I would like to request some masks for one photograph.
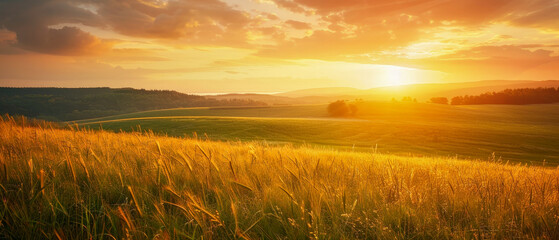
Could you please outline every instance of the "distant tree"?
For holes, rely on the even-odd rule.
[[[351,103],[353,104],[349,104],[348,107],[350,111],[350,113],[353,117],[354,116],[357,114],[358,110],[357,104]]]
[[[457,97],[453,97],[451,100],[451,105],[459,105],[463,104],[463,101],[464,97],[460,96],[455,96]]]
[[[349,106],[346,102],[345,100],[339,100],[329,104],[327,109],[330,116],[339,117],[347,116],[350,114],[351,110]]]
[[[402,98],[402,101],[405,102],[412,102],[413,101],[412,97],[408,96],[406,96]]]
[[[431,104],[432,103],[441,104],[448,104],[448,98],[444,97],[434,97],[430,99]]]
[[[350,103],[349,103],[345,100],[340,100],[333,102],[328,105],[328,112],[330,116],[336,117],[355,116],[359,110],[358,106],[364,102],[364,101],[359,99],[354,102]]]

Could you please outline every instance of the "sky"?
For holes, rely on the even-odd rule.
[[[0,0],[0,86],[23,87],[127,87],[151,89],[168,89],[190,93],[254,92],[281,92],[307,88],[342,87],[367,88],[418,83],[444,83],[485,80],[559,80],[559,0],[321,0]]]

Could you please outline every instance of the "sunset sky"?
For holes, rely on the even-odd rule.
[[[169,89],[192,93],[223,92],[277,92],[316,87],[345,87],[368,88],[379,86],[433,82],[437,83],[501,79],[546,80],[559,78],[559,0],[403,0],[383,1],[375,0],[179,0],[0,0],[0,86],[69,87],[128,87],[152,89]]]

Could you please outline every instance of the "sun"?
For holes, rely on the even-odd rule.
[[[386,86],[396,86],[413,84],[431,82],[438,82],[446,76],[446,74],[442,72],[429,70],[412,68],[399,66],[389,65],[381,65],[380,72],[377,76],[377,80],[379,83],[379,85]]]
[[[384,66],[383,72],[381,78],[383,82],[382,86],[383,85],[388,86],[397,86],[401,85],[410,84],[415,77],[413,72],[409,69],[403,67],[391,66]]]

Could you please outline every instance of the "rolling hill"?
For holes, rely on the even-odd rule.
[[[175,91],[122,88],[118,89],[108,88],[0,88],[0,113],[5,114],[18,115],[55,121],[61,121],[74,120],[112,115],[133,112],[157,109],[184,107],[215,106],[232,106],[267,105],[253,100],[218,100],[195,95],[184,94]]]
[[[499,160],[542,165],[544,161],[549,165],[559,165],[559,150],[556,143],[559,142],[559,104],[525,105],[526,106],[498,105],[457,106],[419,103],[367,103],[359,109],[360,115],[356,118],[329,118],[325,105],[285,106],[251,108],[197,108],[175,109],[141,112],[95,119],[86,120],[75,122],[81,126],[116,131],[125,131],[150,130],[160,134],[179,137],[190,136],[195,132],[200,136],[207,135],[211,140],[230,141],[264,141],[275,144],[283,144],[306,145],[369,152],[374,151],[402,155],[445,156],[458,156],[462,158]]]

